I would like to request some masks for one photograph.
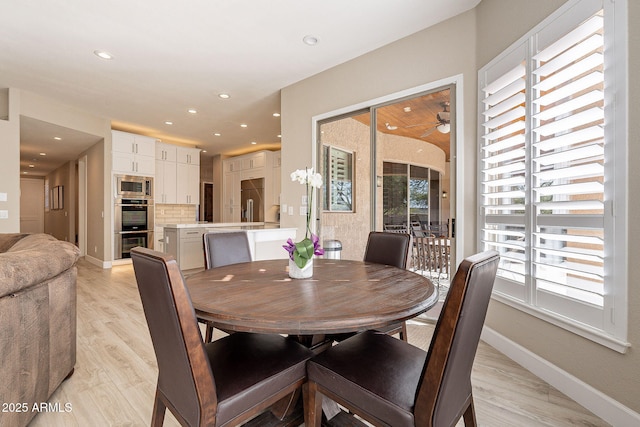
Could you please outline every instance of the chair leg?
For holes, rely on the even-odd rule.
[[[477,424],[474,407],[473,398],[471,395],[469,399],[469,404],[463,415],[464,423],[465,427],[475,427],[478,425]]]
[[[408,340],[407,327],[406,322],[402,322],[402,329],[399,335],[400,335],[400,339],[406,342],[408,342]]]
[[[318,388],[317,383],[310,381],[303,385],[304,415],[305,427],[320,427],[322,419],[322,394],[318,392]]]
[[[213,338],[213,331],[214,327],[209,323],[207,321],[206,326],[205,337],[204,341],[205,343],[209,343],[212,342]]]
[[[151,427],[162,427],[163,425],[166,409],[166,405],[165,405],[159,390],[157,388],[156,392],[154,405],[153,410],[151,423]]]

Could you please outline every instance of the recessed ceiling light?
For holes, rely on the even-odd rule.
[[[408,106],[403,108],[404,112],[409,113],[407,112],[411,112],[411,108],[412,107]]]
[[[28,166],[29,168],[33,168],[36,166],[32,164],[29,164]]]
[[[281,135],[279,134],[276,136],[279,138],[281,138]]]
[[[24,174],[28,174],[28,172],[26,171],[21,172]]]
[[[273,113],[273,116],[276,117],[280,117],[281,115],[282,114],[275,112],[277,113]]]
[[[303,37],[303,42],[306,44],[310,46],[316,45],[318,42],[319,41],[317,37],[311,35],[307,35]]]
[[[245,128],[249,127],[247,126],[249,125],[242,123],[244,124],[240,124],[240,127]]]
[[[46,156],[46,153],[42,152],[40,152],[39,155],[42,156]]]
[[[167,125],[173,125],[173,122],[171,121],[165,121],[164,123]]]
[[[193,109],[188,109],[188,112],[192,114],[196,114],[197,112],[197,110],[192,108]]]
[[[224,99],[229,99],[230,97],[230,95],[226,93],[220,93],[218,96],[219,98]]]
[[[204,150],[203,148],[202,153],[207,153],[207,150]]]
[[[55,140],[59,141],[63,139],[60,137],[56,137],[58,136],[54,137],[54,141]]]
[[[108,52],[101,50],[95,50],[94,53],[97,56],[102,59],[109,60],[111,60],[115,57]]]
[[[256,145],[258,143],[254,141],[251,142],[252,145]]]
[[[215,134],[214,132],[214,136],[221,136],[221,134],[216,132]]]

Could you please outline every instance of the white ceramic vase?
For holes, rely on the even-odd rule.
[[[307,262],[303,268],[299,268],[293,260],[289,259],[289,277],[296,279],[300,279],[309,278],[313,276],[313,257],[307,261]]]

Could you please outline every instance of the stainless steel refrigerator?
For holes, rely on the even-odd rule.
[[[264,178],[257,178],[259,179],[241,180],[241,207],[242,211],[241,220],[243,222],[264,222]]]

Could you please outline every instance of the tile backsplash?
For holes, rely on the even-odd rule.
[[[191,223],[196,221],[196,217],[197,205],[185,204],[155,204],[155,224]]]

